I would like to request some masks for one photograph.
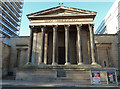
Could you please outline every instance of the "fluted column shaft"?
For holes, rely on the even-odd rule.
[[[56,52],[57,48],[57,25],[55,26],[53,26],[53,54],[52,65],[57,65],[57,56],[56,58],[57,54],[57,50]]]
[[[78,65],[79,65],[83,64],[82,51],[82,46],[81,33],[81,29],[82,25],[76,25],[77,29],[77,34],[78,46],[78,52],[77,50],[78,54]]]
[[[94,42],[94,36],[93,29],[93,25],[89,24],[88,26],[89,26],[90,35],[90,39],[91,51],[92,63],[93,64],[97,64],[95,58],[95,49],[94,45],[95,47]]]
[[[40,53],[40,59],[39,64],[44,64],[44,52],[45,40],[45,27],[41,27],[41,33],[42,31],[41,40],[41,53],[40,51],[41,55]]]
[[[69,65],[70,63],[70,56],[69,43],[69,25],[65,25],[65,65]]]

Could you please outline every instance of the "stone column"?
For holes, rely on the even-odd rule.
[[[32,59],[32,54],[33,42],[33,34],[34,36],[33,28],[35,27],[30,27],[30,38],[29,51],[29,62],[31,65]]]
[[[52,65],[57,65],[57,25],[53,26],[53,54]]]
[[[90,33],[90,39],[91,51],[92,63],[93,64],[97,64],[95,58],[95,49],[94,45],[95,47],[94,43],[94,39],[93,26],[92,24],[88,24]]]
[[[41,47],[40,51],[41,49],[40,55],[40,59],[39,64],[44,64],[44,52],[45,40],[45,26],[41,26],[41,33],[42,31],[41,40]]]
[[[78,65],[82,65],[83,64],[82,51],[82,44],[81,33],[81,29],[82,25],[76,25],[77,29],[77,34],[78,46],[78,52],[77,50],[78,54]]]
[[[68,55],[70,55],[69,42],[69,25],[65,25],[65,65],[70,65],[70,56]]]

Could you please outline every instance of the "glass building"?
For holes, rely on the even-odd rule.
[[[10,38],[8,37],[18,36],[19,34],[21,19],[22,15],[23,1],[24,0],[0,0],[0,37],[6,37]]]

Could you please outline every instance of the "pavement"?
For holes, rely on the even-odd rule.
[[[68,82],[68,83],[61,82],[57,83],[46,82],[32,81],[17,80],[2,80],[0,83],[0,85],[3,87],[0,89],[62,89],[60,88],[65,89],[120,89],[120,86],[114,85],[116,86],[101,85],[86,85],[82,84],[81,86],[81,84],[77,84],[73,83],[72,84]]]

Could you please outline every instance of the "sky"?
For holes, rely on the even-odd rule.
[[[90,2],[87,1],[89,0],[83,0],[86,2],[81,1],[75,2],[71,1],[73,2],[67,1],[63,1],[63,6],[71,7],[80,9],[93,11],[97,12],[97,14],[94,20],[95,28],[94,26],[94,31],[95,31],[102,21],[106,15],[112,5],[114,1],[112,0],[108,1],[110,0],[105,1],[107,2],[103,2],[103,0],[100,1],[100,2],[93,0]],[[20,32],[20,36],[29,36],[30,34],[30,30],[29,28],[30,22],[27,17],[26,15],[32,13],[37,12],[43,10],[49,9],[50,8],[59,6],[59,2],[61,1],[55,2],[54,0],[51,2],[47,2],[49,1],[44,2],[40,0],[28,0],[30,1],[25,1],[23,6],[23,10],[21,23]],[[77,0],[73,0],[75,1]]]

